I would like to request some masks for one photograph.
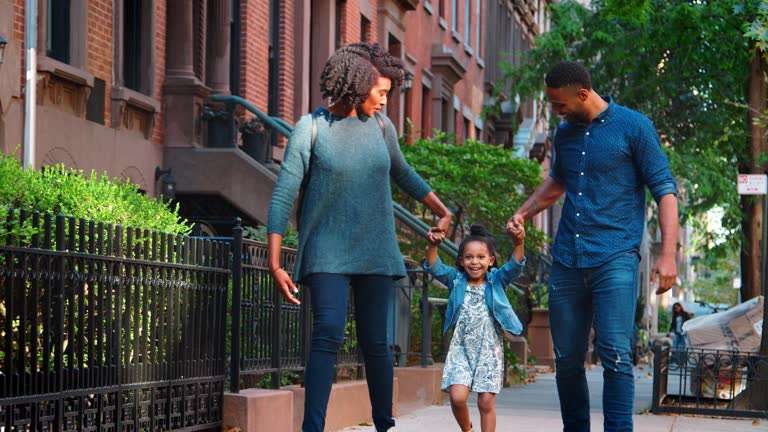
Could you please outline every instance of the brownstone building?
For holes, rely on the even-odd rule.
[[[247,225],[263,223],[275,179],[285,140],[274,133],[268,136],[268,157],[253,157],[234,128],[253,116],[240,104],[212,103],[211,95],[232,95],[241,97],[265,114],[291,123],[323,102],[319,92],[318,77],[326,58],[341,45],[362,40],[378,43],[404,60],[413,84],[390,95],[387,113],[402,133],[409,118],[418,133],[427,136],[434,128],[456,133],[458,142],[471,138],[518,148],[524,158],[532,152],[545,164],[546,135],[540,102],[515,103],[510,96],[502,118],[484,120],[480,114],[490,98],[489,85],[501,77],[496,63],[505,55],[521,52],[533,45],[533,37],[546,28],[545,0],[472,0],[39,0],[37,14],[36,133],[32,154],[36,167],[59,163],[86,171],[106,172],[110,177],[129,178],[150,196],[159,195],[162,182],[171,178],[162,171],[170,169],[183,215],[211,233],[224,232],[234,216],[241,216]],[[22,158],[25,121],[25,33],[25,0],[0,0],[0,34],[9,41],[0,69],[0,151]],[[521,127],[513,131],[511,117],[516,117]],[[222,134],[221,125],[231,125],[232,131]]]

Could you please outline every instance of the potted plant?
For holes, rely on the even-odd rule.
[[[271,142],[270,137],[271,129],[265,127],[262,121],[258,117],[253,117],[242,123],[240,127],[240,131],[242,135],[242,150],[259,163],[266,164],[272,162]]]

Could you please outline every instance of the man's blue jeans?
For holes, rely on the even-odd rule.
[[[569,268],[555,262],[550,273],[549,302],[550,322],[556,361],[556,380],[565,432],[588,432],[590,428],[589,395],[584,366],[590,330],[594,316],[597,338],[597,350],[604,369],[603,404],[605,432],[624,432],[633,430],[632,416],[634,396],[634,383],[631,345],[638,287],[638,254],[631,252],[620,256],[598,267],[590,268]]]
[[[302,430],[306,432],[323,432],[325,425],[325,418],[331,387],[333,383],[337,353],[344,338],[350,284],[353,291],[357,339],[363,354],[372,410],[372,417],[377,431],[385,431],[395,425],[392,415],[393,385],[393,366],[387,342],[387,315],[392,296],[393,280],[391,276],[368,275],[350,275],[319,273],[308,276],[305,285],[309,290],[313,324],[311,347],[305,371],[305,406]]]

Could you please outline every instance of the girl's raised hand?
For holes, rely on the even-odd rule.
[[[517,245],[522,244],[525,238],[525,230],[524,225],[514,220],[510,219],[506,226],[506,230],[508,234],[512,239],[514,244]]]
[[[431,244],[436,245],[440,244],[441,242],[445,240],[446,235],[444,230],[438,227],[430,227],[428,235],[428,240]]]

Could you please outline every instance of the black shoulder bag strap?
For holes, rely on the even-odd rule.
[[[314,152],[314,147],[316,139],[317,133],[318,122],[316,113],[312,111],[311,115],[312,119],[312,123],[310,147],[310,152],[307,170],[303,178],[300,186],[296,208],[296,214],[297,228],[300,228],[303,209],[303,203],[304,197],[309,180],[311,171]]]
[[[383,135],[386,137],[385,129],[385,125],[384,121],[378,112],[374,112],[374,115],[381,129]]]

